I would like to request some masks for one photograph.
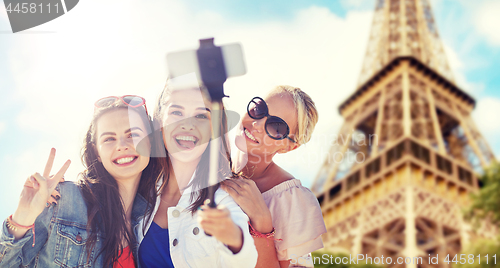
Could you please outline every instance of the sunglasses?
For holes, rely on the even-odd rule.
[[[125,95],[120,97],[116,96],[111,96],[105,97],[100,99],[95,102],[95,108],[101,108],[108,107],[116,103],[116,102],[121,100],[123,103],[132,108],[136,108],[142,106],[144,106],[147,114],[147,109],[145,103],[145,99],[142,97],[135,95]]]
[[[261,119],[267,117],[265,124],[265,128],[267,135],[273,139],[278,140],[282,140],[286,138],[295,143],[297,142],[288,136],[290,130],[288,124],[282,119],[276,116],[271,116],[268,111],[268,107],[266,103],[262,98],[258,97],[254,97],[249,103],[247,107],[247,112],[250,117],[254,119]]]

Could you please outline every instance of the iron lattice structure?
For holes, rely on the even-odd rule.
[[[374,74],[395,58],[402,56],[410,56],[414,57],[432,69],[438,72],[448,80],[453,81],[453,76],[449,67],[432,13],[428,0],[413,1],[404,1],[406,0],[395,1],[377,0],[369,41],[361,74],[358,81],[360,85],[365,82]]]
[[[351,96],[340,105],[339,110],[345,121],[312,187],[322,208],[323,215],[328,232],[323,238],[327,250],[366,255],[372,257],[391,257],[395,262],[398,257],[422,257],[422,264],[393,264],[386,267],[450,267],[443,261],[447,254],[453,256],[477,236],[492,237],[497,231],[485,222],[479,230],[474,231],[463,220],[460,209],[469,204],[469,194],[476,191],[480,185],[476,175],[494,159],[491,149],[476,127],[471,117],[471,112],[475,105],[475,100],[455,85],[447,62],[427,0],[378,0],[376,5],[371,34],[358,88]],[[429,257],[439,256],[439,265],[427,263]]]

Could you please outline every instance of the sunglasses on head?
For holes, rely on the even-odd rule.
[[[145,99],[142,97],[135,95],[125,95],[120,97],[116,96],[111,96],[105,97],[100,99],[95,102],[95,107],[97,108],[101,108],[108,107],[116,103],[116,102],[121,100],[123,103],[132,108],[136,108],[142,106],[143,106],[147,114],[147,109],[145,103]]]
[[[258,97],[254,97],[249,103],[247,107],[247,112],[250,117],[254,119],[261,119],[267,117],[265,124],[265,130],[269,137],[276,140],[282,140],[286,138],[295,143],[297,142],[289,137],[289,132],[290,130],[288,124],[282,119],[276,116],[271,116],[268,111],[268,107],[266,103],[262,98]]]

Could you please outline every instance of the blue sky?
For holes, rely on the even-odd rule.
[[[305,9],[313,5],[322,7],[326,7],[338,16],[343,17],[346,15],[349,9],[349,4],[345,1],[330,1],[326,0],[320,1],[286,1],[282,0],[272,1],[246,1],[242,0],[234,1],[226,1],[210,0],[208,1],[194,1],[197,3],[193,7],[195,11],[202,11],[211,10],[217,12],[231,20],[247,23],[259,23],[267,21],[291,21],[298,11],[302,9]],[[366,4],[371,9],[372,5],[367,1]]]
[[[4,10],[0,8],[0,91],[4,99],[0,108],[0,172],[0,203],[5,204],[0,211],[0,219],[14,212],[23,182],[32,172],[41,171],[51,146],[58,150],[55,166],[59,167],[69,157],[73,163],[66,177],[72,181],[82,169],[78,156],[84,132],[92,114],[94,101],[103,96],[131,94],[144,95],[151,107],[168,74],[164,60],[166,52],[197,47],[197,39],[214,36],[217,44],[241,42],[244,50],[248,72],[246,76],[230,79],[226,84],[226,93],[232,97],[226,103],[229,108],[241,114],[252,97],[264,94],[276,84],[289,84],[299,86],[311,95],[318,105],[320,119],[311,142],[293,153],[277,156],[277,162],[309,187],[329,148],[328,144],[344,122],[337,112],[338,105],[354,91],[366,47],[374,4],[371,0],[309,1],[151,1],[87,1],[81,2],[66,15],[24,33],[12,34]],[[496,155],[500,155],[500,143],[496,139],[500,132],[500,125],[496,118],[500,111],[500,33],[494,26],[499,25],[500,1],[435,0],[431,1],[438,28],[457,82],[477,100],[478,106],[473,115],[479,128],[492,147]]]

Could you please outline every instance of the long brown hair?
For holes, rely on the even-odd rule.
[[[132,108],[120,102],[116,103],[107,107],[97,109],[94,113],[92,121],[85,137],[84,144],[81,155],[82,161],[86,169],[81,175],[78,182],[81,188],[82,194],[87,206],[87,213],[88,217],[87,228],[89,235],[86,245],[87,263],[95,246],[97,241],[102,239],[102,246],[95,259],[102,254],[104,267],[108,267],[117,260],[123,252],[122,240],[125,239],[130,247],[132,252],[135,252],[136,242],[135,234],[128,229],[126,224],[127,220],[116,180],[111,176],[99,160],[95,145],[96,139],[96,128],[97,120],[104,114],[117,109],[134,109],[140,116],[146,128],[148,133],[153,133],[152,123],[143,106],[135,108]],[[144,216],[151,215],[156,197],[155,188],[155,182],[161,175],[162,167],[157,158],[151,157],[147,166],[142,172],[137,192],[145,198],[148,204]],[[151,155],[155,155],[158,147],[155,139],[150,134]]]
[[[208,183],[210,155],[211,145],[210,147],[210,142],[202,155],[199,163],[195,171],[195,176],[192,181],[188,186],[192,186],[193,191],[191,193],[190,199],[191,205],[187,208],[194,214],[208,197],[210,188],[215,192],[219,188],[220,183],[209,186]],[[219,150],[219,162],[218,166],[219,172],[219,181],[221,181],[225,178],[232,177],[232,163],[230,155],[229,144],[225,134],[228,132],[226,111],[222,102],[220,111],[211,111],[212,117],[218,116],[221,122],[220,126],[221,140]],[[165,107],[174,89],[169,84],[168,80],[159,98],[153,114],[154,125],[161,126],[164,119]],[[163,168],[163,174],[164,176],[162,184],[156,193],[159,195],[164,187],[168,184],[172,167],[171,161],[165,146],[162,146],[165,151],[164,153],[165,157],[160,161]]]

